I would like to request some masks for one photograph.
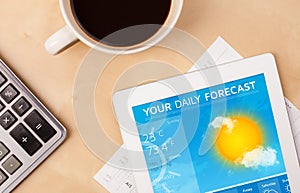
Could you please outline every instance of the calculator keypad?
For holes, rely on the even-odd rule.
[[[21,97],[12,107],[15,112],[20,116],[24,115],[31,107],[31,104],[23,97]]]
[[[7,130],[15,123],[17,119],[10,111],[6,111],[3,115],[0,116],[0,125],[6,130]]]
[[[0,113],[5,107],[5,106],[0,100]]]
[[[0,75],[0,86],[2,86],[7,80],[1,72]]]
[[[3,168],[11,175],[17,171],[22,165],[21,161],[18,160],[15,155],[11,155],[2,165]]]
[[[0,94],[2,98],[7,102],[5,103],[10,103],[12,101],[18,96],[19,92],[12,84],[10,84],[0,93],[2,94]]]
[[[6,181],[8,177],[7,176],[0,168],[0,186]]]
[[[65,130],[52,116],[36,99],[15,77],[0,59],[0,142],[0,192],[9,192],[26,176],[20,175],[24,172],[31,171],[49,155],[65,138]],[[19,181],[15,179],[20,178]]]
[[[10,134],[19,145],[31,156],[35,154],[42,146],[42,144],[33,136],[29,130],[25,128],[22,124],[18,124],[10,133]]]
[[[29,126],[45,143],[51,139],[56,133],[56,132],[47,122],[36,110],[33,110],[25,119],[25,121]]]
[[[0,143],[0,161],[10,152],[8,148],[1,142]]]

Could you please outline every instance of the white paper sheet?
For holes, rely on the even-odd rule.
[[[113,167],[107,164],[95,175],[94,179],[112,193],[137,193],[135,182],[132,172]],[[212,45],[208,48],[207,53],[203,54],[196,64],[188,71],[190,72],[199,69],[211,66],[217,64],[221,64],[231,62],[237,60],[243,59],[243,57],[226,42],[222,37],[218,37]],[[286,99],[287,108],[295,140],[296,147],[298,152],[300,152],[300,112],[290,101]],[[117,151],[111,159],[118,159],[123,166],[126,166],[127,155],[122,154],[122,151]],[[298,154],[298,159],[300,158],[299,153]],[[214,63],[211,62],[213,58]]]

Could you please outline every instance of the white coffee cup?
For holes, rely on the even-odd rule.
[[[74,15],[71,6],[70,0],[60,0],[60,6],[62,13],[67,25],[62,28],[47,39],[45,43],[45,47],[48,52],[54,55],[64,50],[78,40],[82,41],[84,43],[90,47],[95,49],[99,51],[105,52],[111,54],[129,54],[139,52],[149,48],[154,45],[161,41],[165,37],[166,37],[175,25],[180,15],[183,5],[183,0],[172,0],[171,5],[168,16],[164,23],[157,32],[148,39],[140,43],[131,46],[123,47],[113,46],[105,44],[96,40],[92,38],[81,28],[76,20],[77,19]]]

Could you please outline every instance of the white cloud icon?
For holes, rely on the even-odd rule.
[[[201,155],[201,156],[205,154],[212,148],[216,141],[219,134],[220,128],[223,126],[221,125],[226,125],[228,129],[229,130],[231,131],[233,129],[234,123],[230,118],[222,117],[223,116],[218,116],[209,124],[206,132],[204,136],[201,144],[199,150],[199,155]]]
[[[257,168],[261,166],[262,167],[267,167],[272,166],[279,163],[277,160],[277,154],[276,150],[269,147],[265,148],[266,147],[259,147],[255,149],[253,149],[253,150],[246,153],[245,153],[243,158],[237,161],[237,163],[243,165],[247,168]]]

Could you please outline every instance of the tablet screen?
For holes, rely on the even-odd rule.
[[[264,73],[245,78],[171,97],[132,107],[133,112],[149,175],[154,193],[174,192],[179,193],[252,193],[290,193],[290,188],[273,114]]]

